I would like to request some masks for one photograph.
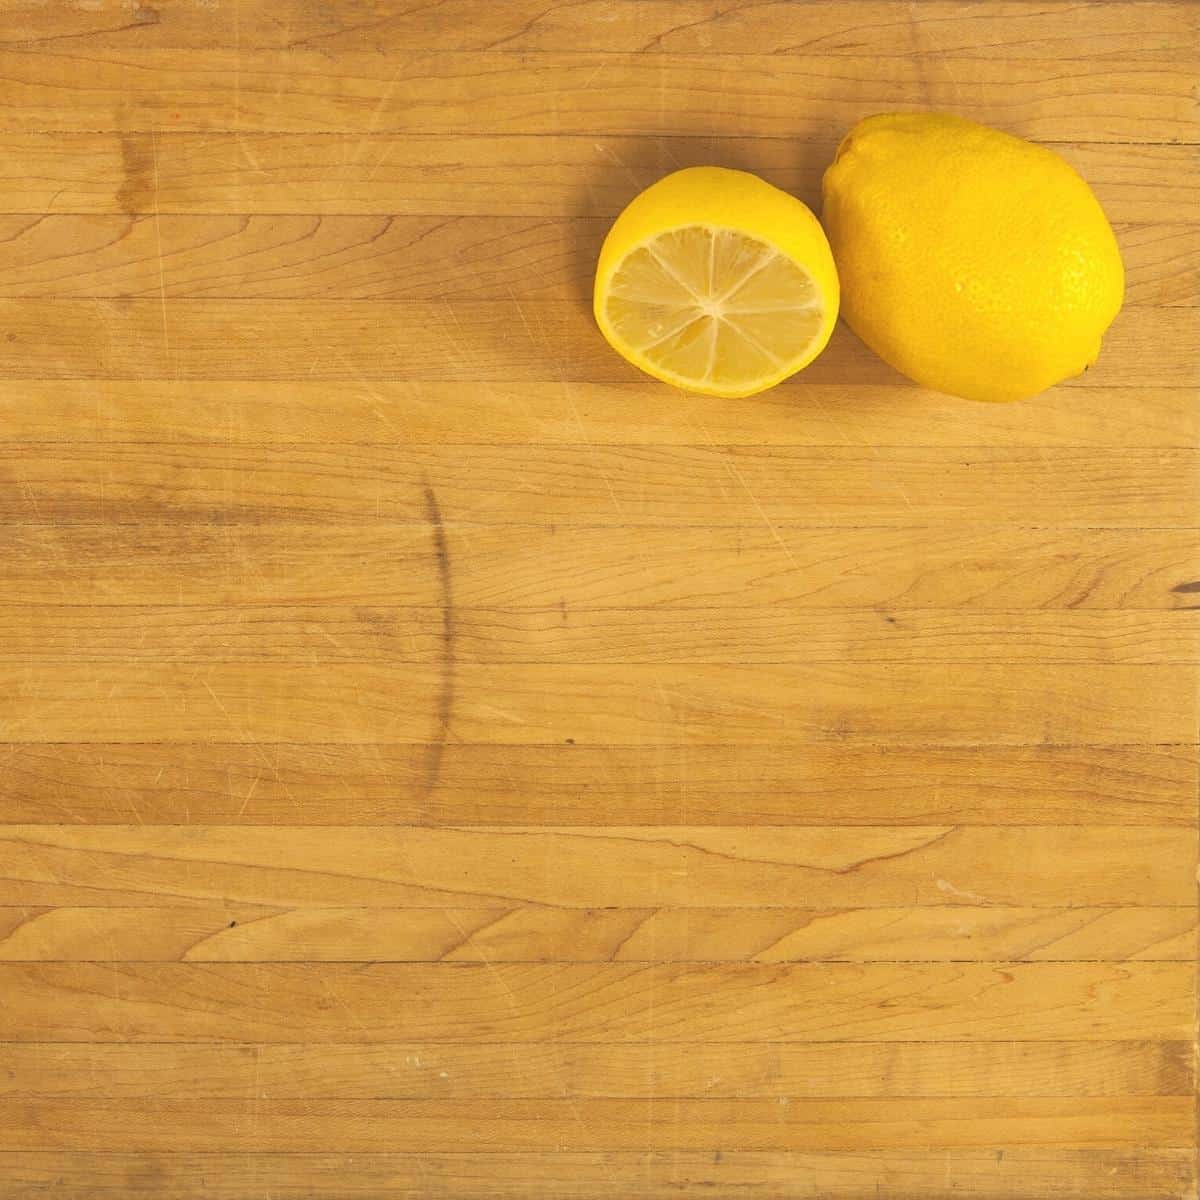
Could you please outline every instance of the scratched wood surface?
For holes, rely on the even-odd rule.
[[[1176,2],[555,0],[9,0],[0,9],[0,1198],[192,1200],[608,1200],[706,1195],[754,1200],[1178,1200],[1196,1195],[1197,734],[1200,672],[1200,181],[1195,100],[1200,6]],[[589,273],[608,222],[637,190],[673,167],[710,162],[746,167],[816,203],[821,172],[848,124],[879,109],[946,107],[1055,146],[1091,180],[1115,225],[1128,270],[1128,302],[1089,375],[1017,407],[981,407],[920,391],[877,361],[844,329],[803,377],[750,402],[685,397],[638,377],[606,349],[588,317]]]

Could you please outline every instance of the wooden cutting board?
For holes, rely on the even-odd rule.
[[[686,1197],[1157,1200],[1195,1195],[1198,492],[1196,7],[1188,3],[795,3],[742,0],[166,0],[7,0],[0,21],[0,1196],[161,1200]],[[670,169],[699,162],[748,167],[816,204],[821,171],[856,118],[891,108],[947,108],[1055,146],[1090,179],[1115,224],[1129,271],[1128,301],[1091,373],[1025,405],[991,408],[925,393],[885,368],[845,328],[804,376],[756,401],[686,397],[638,376],[604,346],[588,315],[590,272],[607,223],[636,191]]]

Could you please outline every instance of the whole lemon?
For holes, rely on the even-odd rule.
[[[886,362],[925,387],[971,399],[1005,402],[1028,397],[1087,369],[1099,355],[1101,338],[1122,305],[1123,269],[1117,242],[1100,205],[1084,180],[1057,153],[952,114],[880,114],[859,122],[844,139],[823,178],[824,218],[841,282],[841,312],[853,330]]]

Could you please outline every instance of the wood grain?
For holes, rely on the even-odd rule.
[[[521,1044],[517,1058],[509,1045],[461,1043],[223,1044],[7,1043],[0,1046],[0,1096],[7,1100],[190,1098],[249,1100],[260,1092],[276,1099],[318,1099],[590,1098],[884,1098],[901,1094],[918,1098],[1186,1096],[1193,1085],[1190,1047],[1184,1042],[1124,1041],[1112,1042],[945,1042],[689,1043],[607,1044],[567,1043]]]
[[[259,829],[250,840],[241,829],[225,827],[8,827],[0,844],[0,904],[129,906],[152,902],[207,908],[215,902],[272,906],[408,905],[491,910],[502,904],[533,903],[585,908],[634,906],[820,907],[926,905],[1188,905],[1192,897],[1194,846],[1186,830],[1093,825],[995,828],[942,826],[878,827],[630,827]],[[609,865],[618,855],[628,871],[613,874]]]
[[[667,391],[648,406],[639,383],[493,382],[471,389],[443,381],[293,380],[283,389],[271,381],[101,380],[7,380],[0,397],[6,443],[56,442],[188,444],[213,441],[217,431],[225,444],[389,443],[455,445],[550,445],[580,443],[629,446],[710,443],[722,446],[908,446],[1192,449],[1200,438],[1200,416],[1190,387],[1076,387],[1056,389],[1020,405],[964,406],[954,398],[918,391],[897,376],[891,382],[818,384],[807,378],[737,403]]]
[[[531,743],[793,745],[830,741],[901,745],[1184,743],[1193,737],[1200,708],[1191,664],[902,663],[762,665],[754,673],[726,664],[588,664],[476,665],[454,661],[452,665],[392,665],[252,662],[95,664],[0,664],[0,718],[9,740],[306,742],[460,741],[507,745]]]
[[[1136,1180],[1138,1200],[1177,1200],[1191,1184],[1193,1154],[1186,1150],[1059,1149],[1040,1147],[1005,1150],[907,1149],[845,1152],[793,1151],[613,1152],[408,1154],[391,1150],[374,1153],[201,1153],[21,1152],[0,1156],[0,1181],[17,1188],[53,1187],[62,1200],[111,1200],[130,1195],[153,1195],[161,1200],[240,1200],[249,1190],[268,1189],[273,1196],[308,1200],[315,1188],[322,1197],[347,1200],[362,1192],[420,1200],[430,1195],[477,1198],[486,1195],[522,1200],[532,1192],[573,1200],[620,1199],[633,1193],[656,1200],[678,1196],[681,1188],[718,1188],[766,1200],[793,1200],[798,1177],[832,1200],[861,1200],[864,1188],[886,1200],[960,1200],[963,1195],[996,1196],[996,1188],[1035,1190],[1045,1200],[1074,1200],[1081,1196],[1106,1200],[1128,1196],[1129,1180]]]
[[[964,115],[1042,141],[1195,142],[1192,63],[1186,43],[1146,63],[1112,53],[1075,59],[1004,61],[976,55],[960,57],[934,45],[893,60],[882,77],[876,56],[794,52],[782,57],[743,53],[734,64],[725,53],[541,51],[535,78],[511,50],[432,55],[399,47],[386,55],[345,50],[332,59],[324,50],[292,46],[287,51],[197,47],[184,56],[169,50],[83,50],[57,44],[0,52],[12,113],[0,128],[61,134],[87,131],[274,132],[360,134],[674,135],[681,133],[834,140],[865,111],[953,107]]]
[[[690,136],[540,135],[409,135],[173,133],[0,133],[0,214],[314,214],[533,217],[613,217],[643,188],[671,170],[710,163],[752,170],[819,208],[820,177],[836,150],[836,138],[814,143],[787,138],[716,138],[703,131]],[[1090,183],[1111,221],[1194,226],[1200,187],[1200,161],[1192,145],[1111,143],[1101,140],[1060,143],[1055,146]]]
[[[952,610],[753,608],[721,606],[667,610],[567,607],[552,609],[455,608],[455,659],[462,664],[634,663],[763,664],[866,662],[1044,663],[1193,664],[1200,662],[1200,629],[1188,612],[1164,615],[1122,611],[982,612]],[[434,607],[333,605],[113,605],[109,607],[47,604],[32,611],[0,606],[0,661],[31,663],[95,661],[110,663],[211,661],[407,664],[440,663],[444,652],[444,616]]]
[[[250,1125],[255,1143],[267,1152],[302,1152],[334,1143],[351,1153],[379,1151],[400,1143],[418,1152],[454,1153],[464,1137],[479,1151],[535,1150],[548,1143],[564,1150],[648,1148],[655,1151],[705,1149],[717,1142],[736,1150],[821,1150],[906,1149],[916,1135],[953,1148],[986,1148],[998,1142],[1032,1148],[1053,1140],[1110,1148],[1187,1148],[1193,1127],[1191,1098],[1056,1099],[910,1100],[902,1112],[885,1100],[677,1100],[664,1117],[653,1100],[608,1099],[425,1101],[209,1101],[201,1100],[0,1102],[0,1113],[14,1150],[50,1146],[64,1149],[185,1152],[204,1147],[219,1151],[245,1148]]]
[[[1148,0],[1130,13],[1130,5],[1088,0],[1073,7],[1069,18],[1037,0],[1010,0],[983,8],[968,8],[954,0],[923,0],[918,13],[888,0],[866,0],[851,7],[841,0],[809,0],[799,21],[790,0],[661,0],[649,6],[634,0],[591,0],[547,6],[543,0],[511,0],[503,6],[481,6],[473,0],[444,0],[434,8],[410,4],[399,7],[376,0],[347,0],[335,6],[312,6],[305,0],[243,0],[237,11],[180,6],[129,8],[124,0],[90,0],[51,12],[38,0],[11,0],[0,14],[0,42],[28,49],[50,40],[76,48],[211,49],[214,43],[234,43],[248,50],[318,49],[332,55],[365,50],[380,55],[406,50],[442,52],[504,48],[518,53],[578,51],[583,37],[595,51],[761,54],[814,53],[864,55],[905,59],[935,48],[964,55],[1014,61],[1119,55],[1146,61],[1177,56],[1196,32],[1196,17],[1188,4]]]
[[[645,527],[600,526],[443,524],[444,545],[452,568],[456,608],[563,609],[699,610],[740,608],[753,598],[763,609],[846,610],[1000,612],[1195,611],[1200,551],[1194,529],[1133,529],[950,525],[905,527],[767,527],[756,512],[753,526]],[[7,497],[33,520],[0,524],[0,571],[7,603],[25,606],[73,604],[83,594],[110,615],[112,606],[304,605],[308,620],[318,620],[324,606],[441,608],[441,573],[433,532],[427,524],[318,522],[287,520],[228,523],[225,514],[227,474],[210,471],[217,520],[167,519],[156,504],[154,516],[135,522],[108,502],[108,489],[97,479],[90,496],[69,501],[80,521],[41,521],[26,489]],[[103,465],[103,450],[96,447],[88,461]],[[1164,620],[1158,631],[1166,638],[1173,627]],[[60,494],[43,487],[47,503]]]
[[[430,753],[427,744],[252,744],[215,741],[203,743],[8,743],[1,746],[0,804],[9,821],[38,825],[192,825],[352,826],[400,823],[455,826],[483,820],[490,825],[667,825],[690,821],[712,826],[915,825],[1087,827],[1094,824],[1194,828],[1198,768],[1191,743],[1169,746],[886,747],[842,742],[810,744],[800,753],[790,746],[685,746],[489,745],[448,743],[440,753],[438,787],[428,788]]]
[[[897,1041],[1178,1041],[1192,1036],[1194,963],[1064,963],[954,964],[537,964],[90,964],[72,963],[0,964],[9,1041],[122,1042],[252,1041],[271,1042],[538,1042],[563,1040],[593,1043],[676,1041],[752,1042]],[[1125,1145],[1121,1121],[1109,1119],[1113,1139]]]
[[[269,0],[12,0],[0,6],[0,912],[0,1195],[68,1200],[624,1200],[706,1195],[757,1200],[1185,1200],[1196,1195],[1197,730],[1200,720],[1199,124],[1200,9],[1181,0],[965,3],[948,0],[510,0]],[[1089,373],[1020,406],[973,405],[911,386],[841,328],[817,363],[776,392],[737,403],[683,395],[646,381],[607,350],[589,317],[590,276],[607,225],[636,192],[673,168],[712,163],[752,170],[818,208],[820,178],[847,126],[875,110],[954,110],[1053,146],[1085,176],[1113,222],[1127,270],[1126,304]]]
[[[138,523],[143,520],[336,522],[450,522],[633,526],[791,525],[810,528],[993,525],[1168,529],[1193,527],[1200,493],[1200,451],[1140,451],[920,448],[895,448],[885,465],[861,447],[597,447],[592,445],[471,447],[471,473],[462,473],[463,450],[453,447],[270,444],[261,446],[54,443],[11,446],[3,460],[9,486],[0,498],[0,514],[9,521]],[[427,497],[437,497],[437,520],[430,520]]]
[[[515,907],[491,909],[325,908],[272,911],[261,905],[227,904],[219,908],[86,907],[0,908],[0,961],[376,962],[518,962],[909,961],[916,957],[931,961],[1193,961],[1196,934],[1195,912],[1189,907],[1024,908],[953,905],[884,909],[715,909],[711,908],[569,909]]]

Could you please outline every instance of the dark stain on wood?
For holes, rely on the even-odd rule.
[[[153,147],[145,134],[118,134],[122,165],[122,181],[116,195],[117,207],[123,213],[134,214],[146,211],[155,192]]]
[[[426,518],[431,529],[438,570],[442,624],[440,665],[441,673],[435,712],[435,729],[429,744],[424,770],[423,791],[427,797],[435,791],[440,781],[442,764],[454,708],[456,687],[455,663],[456,621],[454,605],[452,566],[442,514],[433,487],[426,481],[424,488]]]

